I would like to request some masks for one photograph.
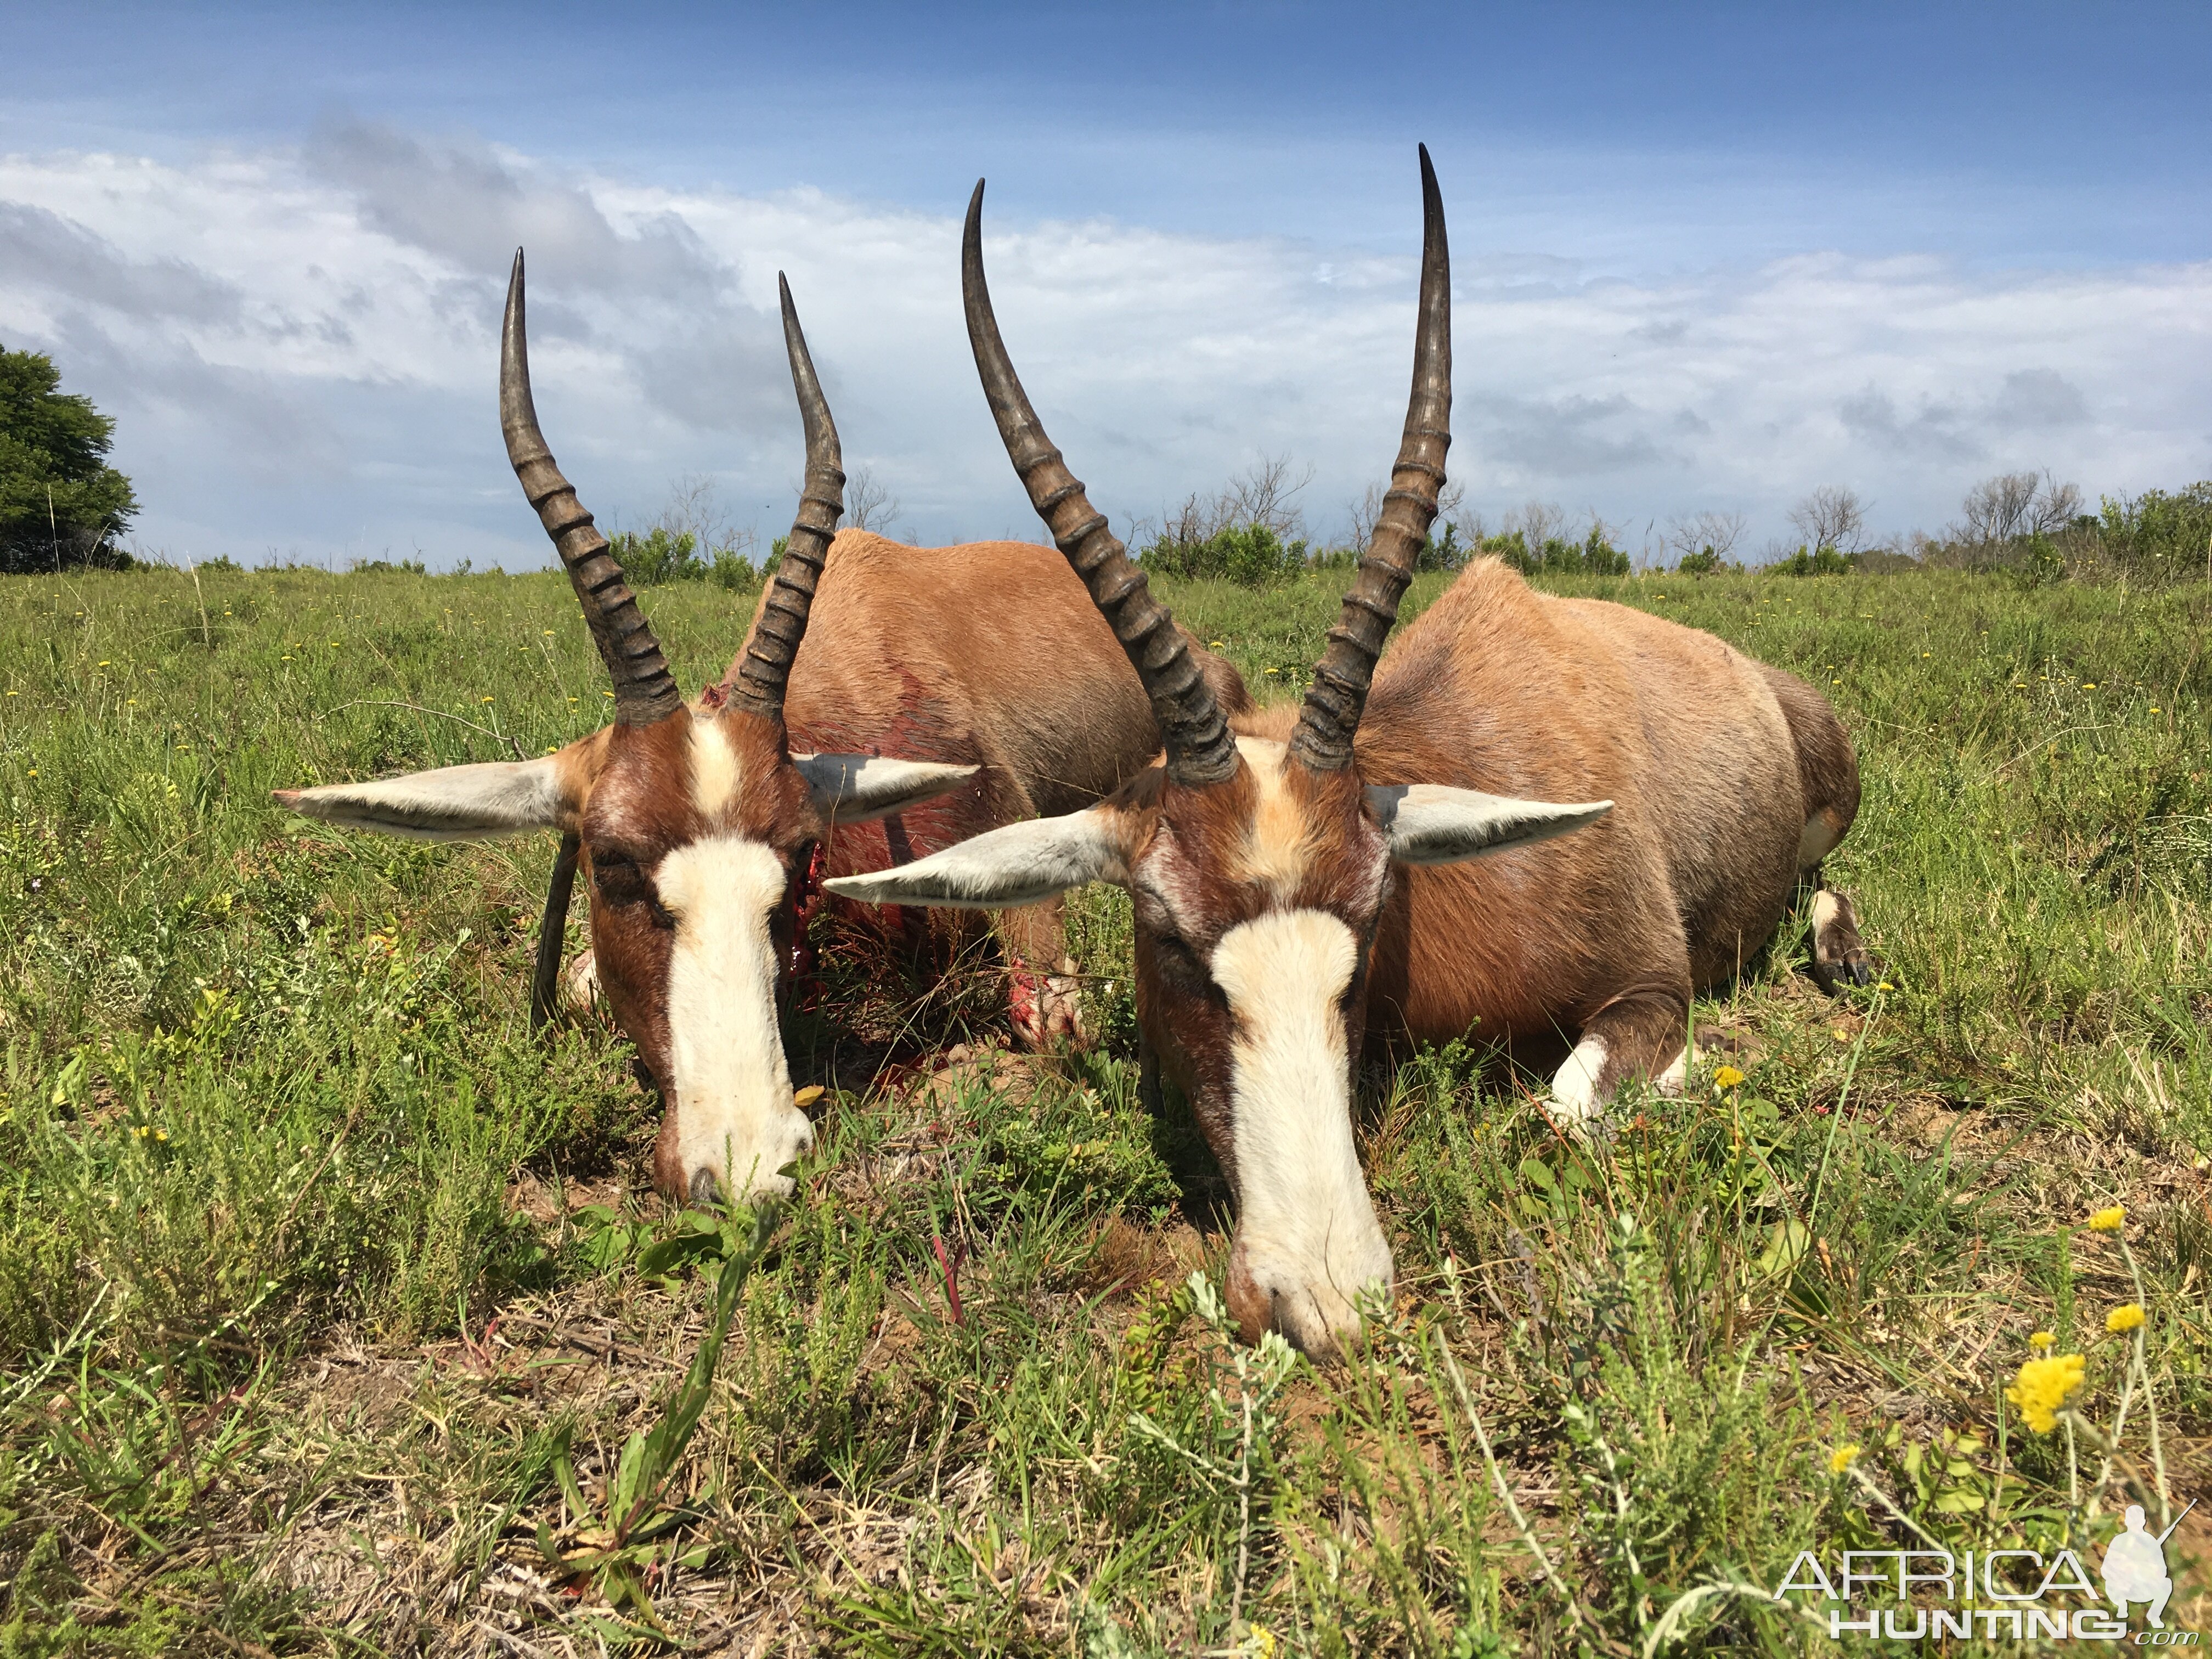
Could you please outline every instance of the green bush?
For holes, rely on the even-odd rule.
[[[1717,574],[1723,568],[1723,562],[1712,547],[1708,544],[1696,551],[1684,556],[1676,567],[1677,574],[1697,576]]]
[[[1823,545],[1816,550],[1809,550],[1802,544],[1794,554],[1770,567],[1774,573],[1797,577],[1848,574],[1857,568],[1860,556],[1844,553],[1831,546]]]
[[[1456,570],[1466,563],[1473,550],[1458,541],[1456,526],[1448,520],[1443,525],[1442,537],[1431,535],[1426,538],[1416,561],[1416,573],[1437,572]]]
[[[610,549],[633,587],[654,586],[681,580],[708,581],[729,591],[750,590],[759,586],[763,574],[735,547],[714,548],[702,554],[696,535],[674,532],[659,525],[645,532],[617,532],[611,539]]]
[[[1617,576],[1628,574],[1632,563],[1626,553],[1611,544],[1601,525],[1593,523],[1584,540],[1578,544],[1557,536],[1549,537],[1532,550],[1523,532],[1518,529],[1482,539],[1480,551],[1495,556],[1522,574],[1580,574]]]
[[[72,565],[125,569],[133,561],[116,544],[138,509],[128,477],[105,463],[112,439],[113,419],[97,412],[88,398],[58,392],[59,372],[45,354],[0,349],[0,573],[22,574]]]
[[[1189,579],[1224,580],[1241,586],[1257,589],[1276,586],[1306,568],[1310,548],[1304,539],[1285,543],[1270,526],[1254,523],[1225,527],[1201,540],[1175,540],[1163,533],[1140,556],[1147,570],[1158,574]]]
[[[2212,480],[2197,482],[2173,493],[2153,489],[2135,498],[2104,496],[2095,528],[2107,562],[2117,563],[2136,577],[2180,580],[2212,573]]]

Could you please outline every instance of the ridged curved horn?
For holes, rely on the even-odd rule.
[[[806,467],[800,504],[770,590],[739,662],[732,702],[756,714],[781,720],[788,676],[805,629],[815,592],[842,509],[841,450],[832,416],[816,375],[786,278],[779,272],[779,289],[787,354],[805,434]]]
[[[514,262],[503,323],[500,393],[501,424],[510,462],[572,580],[591,633],[612,678],[617,724],[639,726],[666,718],[684,706],[676,683],[618,563],[559,469],[541,433],[534,410],[527,364],[523,253],[519,248]]]
[[[1449,434],[1451,347],[1449,254],[1440,192],[1428,151],[1419,149],[1425,220],[1417,335],[1408,414],[1384,507],[1304,700],[1288,752],[1312,772],[1334,772],[1350,765],[1354,741],[1379,657],[1437,509]]]
[[[979,179],[968,210],[962,254],[963,304],[971,344],[984,390],[1011,459],[1033,504],[1121,644],[1150,698],[1163,737],[1169,776],[1180,784],[1195,786],[1222,781],[1234,774],[1239,761],[1233,735],[1168,610],[1150,597],[1146,577],[1094,508],[1045,433],[1009,361],[993,313],[984,275],[981,246],[981,216],[984,184]]]

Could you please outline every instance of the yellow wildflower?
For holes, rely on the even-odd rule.
[[[2146,1316],[2144,1310],[2139,1304],[2129,1303],[2116,1307],[2107,1315],[2105,1326],[2108,1333],[2118,1334],[2135,1330],[2143,1325]]]
[[[2055,1346],[2056,1337],[2051,1331],[2039,1330],[2031,1334],[2027,1340],[2028,1346],[2039,1352],[2045,1352]]]
[[[1745,1075],[1741,1070],[1731,1065],[1723,1065],[1716,1071],[1713,1080],[1717,1088],[1723,1091],[1737,1087],[1745,1081]]]
[[[2022,1364],[2014,1382],[2005,1391],[2032,1431],[2048,1435],[2056,1427],[2057,1412],[2064,1406],[2068,1397],[2083,1385],[2085,1360],[2079,1353],[2030,1359]]]
[[[489,704],[492,703],[495,700],[491,696],[487,696],[481,698],[481,703]]]
[[[1841,1474],[1847,1471],[1862,1449],[1856,1443],[1847,1443],[1835,1448],[1829,1459],[1832,1474]]]
[[[2123,1229],[2125,1219],[2124,1206],[2117,1205],[2094,1212],[2088,1219],[2087,1225],[2093,1231],[2102,1232],[2117,1232]]]
[[[1278,1649],[1278,1638],[1269,1628],[1255,1622],[1249,1626],[1243,1650],[1256,1659],[1273,1659]]]

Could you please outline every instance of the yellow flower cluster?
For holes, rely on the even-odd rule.
[[[2079,1353],[2030,1359],[2022,1364],[2014,1384],[2006,1389],[2006,1397],[2017,1407],[2028,1426],[2037,1433],[2049,1434],[2056,1425],[2057,1411],[2064,1407],[2069,1397],[2083,1385],[2085,1360]]]
[[[2125,1218],[2124,1206],[2116,1205],[2096,1212],[2090,1217],[2087,1224],[2092,1231],[2102,1232],[2117,1232],[2122,1230]]]
[[[2144,1324],[2146,1316],[2144,1309],[2138,1304],[2130,1303],[2114,1308],[2107,1316],[2106,1326],[2107,1332],[2117,1334],[2136,1330]]]
[[[2039,1352],[2047,1351],[2055,1345],[2056,1338],[2051,1331],[2039,1330],[2032,1334],[2027,1340],[2029,1346]]]
[[[1713,1081],[1717,1089],[1724,1091],[1738,1087],[1746,1080],[1746,1074],[1732,1065],[1723,1065],[1715,1072]]]
[[[1832,1474],[1841,1474],[1847,1471],[1860,1452],[1861,1448],[1856,1443],[1847,1443],[1835,1448],[1830,1455],[1829,1463]]]

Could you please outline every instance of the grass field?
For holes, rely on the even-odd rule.
[[[1803,1548],[2077,1547],[2094,1570],[2121,1502],[2205,1499],[2177,1534],[2174,1627],[2212,1620],[2212,591],[2020,586],[1976,576],[1634,578],[1583,586],[1716,632],[1827,690],[1859,742],[1866,805],[1830,873],[1856,896],[1883,985],[1831,1003],[1804,978],[1802,927],[1697,1016],[1709,1055],[1745,1080],[1632,1104],[1632,1125],[1599,1153],[1563,1145],[1516,1081],[1455,1050],[1415,1057],[1364,1090],[1361,1143],[1402,1282],[1369,1351],[1329,1375],[1224,1342],[1190,1277],[1220,1270],[1219,1182],[1182,1124],[1137,1108],[1123,910],[1095,891],[1079,915],[1100,1048],[1045,1062],[999,1054],[988,960],[928,983],[843,963],[826,1005],[793,1033],[799,1080],[827,1083],[817,1151],[749,1278],[700,1419],[640,1531],[608,1536],[626,1437],[661,1420],[744,1240],[742,1224],[662,1211],[645,1175],[654,1118],[619,1039],[593,1024],[531,1038],[526,978],[550,842],[438,848],[349,836],[273,809],[270,787],[547,750],[605,718],[599,666],[562,578],[141,573],[0,582],[0,1654],[580,1654],[660,1646],[645,1611],[698,1652],[1424,1654],[1831,1650],[1825,1627],[1719,1584],[1775,1585]],[[1163,582],[1166,599],[1271,696],[1293,694],[1336,607],[1332,578],[1265,593]],[[687,583],[645,600],[686,688],[719,673],[740,638],[744,602]],[[2086,1361],[2078,1420],[2037,1434],[2003,1397],[2040,1329]],[[576,1557],[618,1545],[641,1595],[611,1607]],[[2102,1453],[2136,1351],[2143,1361],[2110,1479]],[[892,1067],[873,1085],[836,1033],[860,1027]],[[2140,1331],[2108,1334],[2107,1310],[2141,1298]]]

